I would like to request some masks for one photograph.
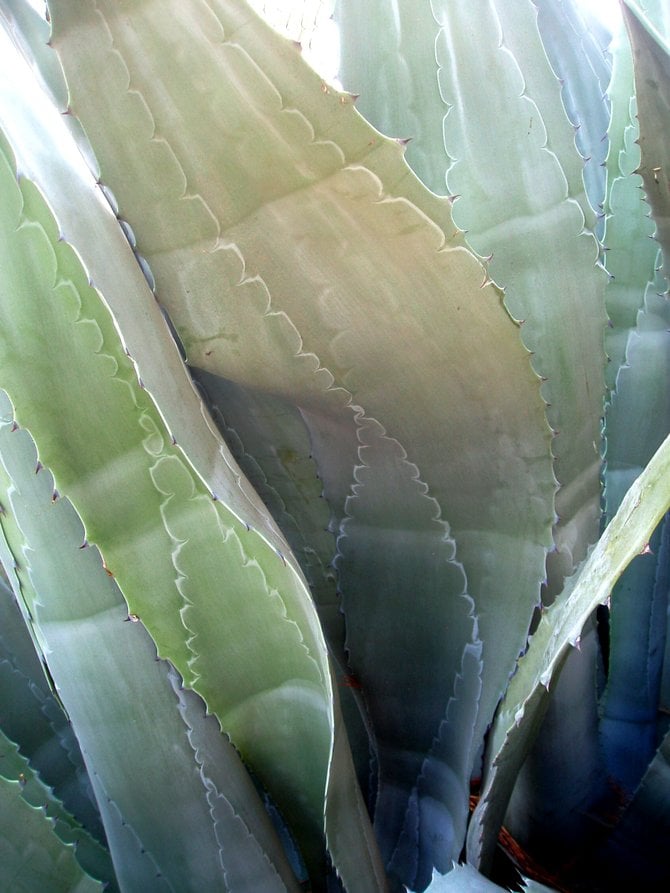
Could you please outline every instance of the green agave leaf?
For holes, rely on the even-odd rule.
[[[212,717],[205,720],[204,704],[191,692],[180,692],[181,681],[169,665],[156,659],[155,647],[141,623],[130,621],[125,601],[94,548],[81,549],[83,530],[78,517],[65,497],[53,501],[53,478],[44,468],[35,475],[36,451],[27,431],[13,431],[10,419],[0,429],[0,453],[5,471],[11,476],[11,488],[5,495],[23,539],[12,547],[21,564],[22,593],[47,645],[49,667],[79,737],[103,816],[121,887],[132,890],[140,881],[150,889],[229,889],[229,874],[237,878],[235,889],[298,890],[260,801],[242,763]],[[251,886],[245,886],[237,876],[238,860],[246,860]],[[53,541],[59,541],[60,549],[54,554]]]
[[[486,276],[453,226],[448,205],[421,186],[404,166],[400,147],[365,124],[352,107],[350,97],[333,92],[306,67],[293,48],[270,31],[240,2],[194,2],[155,18],[149,4],[111,5],[52,4],[54,39],[70,83],[70,102],[96,149],[105,182],[111,185],[155,276],[156,286],[194,365],[252,388],[286,397],[300,407],[310,427],[314,455],[329,503],[341,518],[357,462],[356,415],[361,410],[400,443],[449,522],[478,612],[488,613],[504,591],[526,591],[528,600],[496,618],[495,638],[480,629],[485,661],[498,659],[482,698],[482,729],[489,720],[503,679],[524,644],[525,625],[543,576],[554,487],[548,460],[548,435],[533,373],[496,288],[480,287]],[[345,438],[334,470],[318,453],[331,430]],[[202,29],[210,36],[203,48]]]
[[[20,194],[6,163],[8,232],[3,244],[10,258],[2,266],[13,279],[5,283],[5,295],[21,295],[26,288],[38,305],[20,299],[16,313],[8,297],[1,306],[13,322],[3,326],[2,375],[20,420],[31,426],[44,464],[54,464],[58,489],[80,506],[88,540],[102,544],[108,569],[117,576],[133,614],[143,617],[162,653],[171,657],[189,682],[195,685],[300,832],[312,861],[318,860],[326,786],[345,782],[328,775],[332,743],[332,696],[323,641],[302,581],[263,538],[243,524],[207,489],[171,438],[120,343],[115,328],[69,246],[61,241],[38,193],[24,182]],[[284,718],[272,738],[264,734],[276,709]],[[239,634],[251,627],[256,631],[252,640]],[[240,640],[246,641],[244,654],[238,654]],[[227,492],[235,494],[235,482],[230,481]],[[95,399],[87,391],[95,381]]]
[[[670,12],[663,0],[636,0],[636,7],[643,14],[645,18],[657,31],[661,35],[667,39],[670,35]]]
[[[643,549],[657,524],[670,505],[670,437],[664,441],[640,476],[632,484],[614,517],[578,573],[568,580],[565,590],[550,608],[546,609],[501,703],[488,743],[487,772],[481,798],[473,816],[468,833],[468,861],[485,869],[489,864],[512,786],[546,707],[551,680],[560,669],[571,646],[578,644],[584,623],[596,606],[606,601],[616,581],[629,564]]]
[[[577,202],[584,216],[584,227],[592,233],[597,227],[597,209],[588,198],[585,182],[585,162],[580,152],[576,150],[576,133],[573,126],[566,127],[566,114],[565,93],[568,88],[555,77],[556,61],[549,51],[549,58],[555,66],[552,70],[548,64],[547,31],[545,27],[545,9],[538,3],[529,4],[526,0],[516,0],[510,3],[496,3],[496,11],[504,37],[504,44],[513,55],[523,74],[524,94],[535,104],[545,130],[547,147],[558,160],[566,180],[568,196]],[[571,27],[571,32],[556,36],[557,43],[565,43],[560,52],[573,55],[583,64],[583,56],[575,42],[576,35]],[[593,74],[580,63],[579,74],[585,76],[592,89]],[[527,131],[538,126],[538,118],[527,121]],[[589,108],[589,114],[601,118],[602,109]],[[575,83],[570,89],[583,90]],[[532,190],[532,175],[527,188]],[[561,1],[555,6],[562,7]]]
[[[13,50],[9,35],[21,35],[16,20],[7,16],[7,0],[0,2],[4,23],[13,23],[14,29],[7,34],[0,29],[2,76],[0,80],[0,96],[3,124],[16,152],[21,173],[48,187],[49,203],[57,210],[60,227],[76,246],[92,280],[104,295],[123,334],[123,342],[138,369],[141,380],[157,401],[172,438],[178,441],[210,488],[233,506],[245,522],[259,530],[277,550],[285,552],[286,561],[293,562],[285,541],[243,476],[208,415],[194,398],[192,382],[173,343],[161,311],[149,290],[145,278],[146,262],[135,253],[138,263],[134,263],[127,224],[101,208],[101,191],[82,163],[80,153],[69,138],[64,122],[72,117],[58,112],[39,89],[30,72]],[[12,0],[11,7],[22,8],[26,0]],[[113,199],[109,190],[104,190],[104,204]],[[112,251],[115,262],[109,260]]]
[[[656,226],[656,237],[662,246],[664,258],[663,271],[667,281],[670,270],[670,172],[670,163],[663,124],[666,120],[669,112],[668,87],[670,80],[670,35],[665,35],[658,30],[637,3],[626,0],[622,7],[633,51],[637,102],[637,112],[640,123],[640,147],[643,160],[639,171],[644,181],[647,199],[651,207]]]
[[[47,862],[54,860],[54,889],[61,889],[68,883],[82,882],[84,889],[107,889],[117,891],[116,879],[108,851],[84,829],[32,767],[27,759],[19,753],[17,745],[0,731],[0,782],[3,787],[1,815],[0,851],[3,857],[0,861],[0,882],[4,890],[27,889],[37,890],[52,889],[43,874]],[[16,813],[13,823],[12,812]]]
[[[0,882],[4,888],[21,893],[37,893],[46,889],[59,893],[91,893],[103,890],[105,886],[86,875],[75,859],[75,848],[73,844],[65,844],[55,835],[53,822],[40,807],[31,806],[23,799],[21,782],[0,777]]]

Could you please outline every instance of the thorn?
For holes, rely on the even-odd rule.
[[[125,622],[130,622],[135,623],[139,622],[140,618],[139,615],[133,613],[129,613],[127,617],[124,621]]]
[[[13,432],[17,431],[19,428],[19,426],[16,421],[13,421],[10,431]]]
[[[113,578],[114,576],[113,572],[108,568],[104,561],[103,562],[103,568],[107,574],[109,576]]]
[[[649,543],[647,543],[643,548],[639,554],[641,555],[654,554],[651,548]]]
[[[38,461],[35,468],[35,474],[38,474],[42,469],[43,471],[43,466],[41,462],[38,459]]]
[[[54,490],[52,496],[52,503],[54,503],[59,499],[60,495],[57,490]]]
[[[286,565],[287,567],[287,563],[281,551],[277,549],[276,552],[277,554],[281,559],[285,567]]]
[[[407,138],[396,138],[396,140],[395,140],[400,146],[404,148],[412,141],[411,137]]]
[[[88,541],[85,539],[83,543],[80,545],[79,549],[83,549],[88,547],[89,545]]]
[[[250,532],[251,529],[248,523],[245,521],[244,523],[247,531]]]
[[[218,497],[215,493],[211,492],[211,497],[213,501],[218,501]]]
[[[171,442],[173,446],[176,446],[177,444],[176,437],[175,439],[174,435],[171,435]]]

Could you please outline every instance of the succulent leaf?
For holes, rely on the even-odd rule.
[[[545,611],[500,705],[488,744],[487,773],[481,798],[473,816],[468,833],[468,860],[474,864],[488,865],[514,780],[546,707],[549,687],[556,672],[560,670],[570,647],[578,643],[584,623],[597,605],[606,601],[616,581],[634,558],[644,549],[654,529],[670,506],[670,438],[668,436],[627,492],[616,514],[578,572],[569,579],[561,596]]]

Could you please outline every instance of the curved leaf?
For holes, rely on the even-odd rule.
[[[547,705],[548,688],[555,673],[559,671],[571,646],[577,645],[584,623],[596,606],[606,601],[616,581],[636,555],[642,551],[655,527],[670,506],[670,437],[667,437],[645,469],[628,490],[616,514],[578,573],[568,580],[564,591],[551,607],[546,609],[500,705],[488,744],[487,759],[488,768],[482,795],[471,822],[468,834],[468,860],[477,865],[488,866],[514,781]]]
[[[53,4],[54,40],[70,82],[70,102],[95,147],[105,182],[111,185],[155,276],[157,291],[181,336],[191,363],[244,385],[291,399],[309,420],[314,453],[328,500],[341,518],[356,464],[355,412],[360,409],[400,443],[451,527],[478,611],[485,615],[511,589],[527,593],[515,616],[504,610],[496,622],[496,644],[480,629],[485,648],[509,671],[525,640],[525,623],[537,598],[552,517],[553,482],[548,457],[549,436],[535,378],[497,289],[481,285],[487,274],[467,250],[451,219],[448,202],[437,199],[410,176],[395,142],[384,139],[357,115],[348,96],[335,94],[307,68],[291,46],[266,29],[240,1],[180,4],[157,19],[147,3],[131,4],[122,16],[117,5],[85,6],[62,1]],[[334,474],[318,453],[326,431],[341,431],[346,439]],[[482,729],[488,721],[500,692],[501,673],[492,670],[482,702]]]

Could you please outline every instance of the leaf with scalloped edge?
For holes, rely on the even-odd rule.
[[[490,719],[503,680],[524,644],[526,622],[538,597],[553,511],[549,443],[538,386],[514,324],[451,220],[449,203],[431,194],[407,171],[398,143],[384,139],[357,115],[348,96],[335,93],[308,69],[292,47],[263,25],[240,1],[180,3],[157,19],[148,3],[91,7],[62,1],[52,4],[53,38],[70,82],[70,102],[95,147],[105,183],[110,184],[154,273],[158,297],[165,304],[193,363],[244,385],[287,396],[318,424],[313,443],[326,428],[348,430],[357,406],[401,443],[450,524],[478,611],[487,614],[503,593],[512,589],[526,593],[495,622],[498,640],[480,630],[492,667],[482,700],[483,726]],[[334,494],[325,486],[331,471],[313,450],[328,500],[339,513],[352,484],[355,461],[332,474]],[[475,418],[468,408],[474,402],[481,409]]]
[[[0,709],[0,728],[19,748],[43,781],[50,786],[66,807],[91,834],[104,844],[104,835],[100,818],[78,743],[62,705],[51,689],[52,683],[46,675],[43,660],[38,655],[12,592],[0,580],[0,687],[3,693]]]
[[[591,12],[572,0],[559,0],[555,2],[535,0],[538,10],[538,29],[552,67],[560,82],[563,104],[574,128],[576,144],[584,160],[583,175],[590,206],[598,212],[599,218],[596,229],[599,239],[602,235],[602,209],[605,198],[605,177],[604,164],[608,149],[607,132],[609,121],[609,106],[603,100],[610,78],[610,63],[606,55],[607,41],[601,43],[596,27],[599,22]],[[593,230],[595,225],[587,215],[587,225]]]
[[[10,781],[0,776],[0,885],[14,893],[38,893],[47,889],[56,893],[91,893],[103,890],[105,886],[84,873],[74,857],[75,847],[71,844],[64,844],[55,834],[52,820],[47,817],[41,807],[30,806],[22,797],[22,786],[20,781]]]
[[[43,814],[44,825],[49,827],[48,834],[35,823],[33,843],[41,842],[35,848],[36,863],[42,858],[47,859],[61,850],[58,860],[66,864],[72,861],[71,871],[73,875],[84,873],[89,875],[88,882],[91,889],[106,889],[118,891],[115,875],[107,848],[89,834],[67,810],[48,784],[44,782],[15,744],[0,731],[0,779],[4,784],[18,785],[19,795],[24,804]],[[0,888],[9,890],[20,889],[18,880],[9,881],[3,871],[9,871],[10,857],[0,859]],[[25,831],[14,840],[15,828],[13,833],[4,833],[0,836],[19,851]],[[34,890],[46,889],[35,882]],[[26,818],[26,809],[20,808]]]
[[[89,541],[100,541],[107,565],[125,591],[132,613],[143,617],[162,653],[172,655],[183,674],[204,696],[281,805],[302,841],[314,867],[323,833],[323,806],[328,790],[347,781],[340,772],[329,775],[332,741],[332,692],[323,641],[303,581],[259,534],[247,528],[208,490],[169,435],[146,390],[139,385],[135,368],[122,349],[115,329],[70,247],[60,240],[38,192],[23,180],[20,192],[7,176],[9,225],[4,243],[13,260],[2,266],[15,279],[5,283],[6,293],[27,288],[34,299],[46,298],[37,311],[40,327],[14,313],[11,324],[3,325],[3,383],[11,393],[19,418],[30,426],[45,464],[54,464],[58,491],[67,492],[82,511]],[[220,647],[201,655],[199,642],[226,628],[226,615],[243,623],[239,610],[258,631],[241,656],[234,648],[235,660],[223,661]],[[193,550],[181,548],[179,503],[183,513],[200,518],[202,539],[215,545],[185,583],[181,570]],[[271,737],[258,734],[271,723],[274,709],[295,717]],[[17,349],[24,360],[31,353],[30,375],[11,358]],[[268,608],[280,625],[253,621]],[[30,348],[21,348],[18,332],[30,333]],[[306,796],[307,808],[297,806],[294,789]],[[269,650],[263,632],[279,645],[279,653]],[[40,257],[36,265],[14,262],[20,257]],[[161,603],[151,597],[154,585],[166,601]],[[23,314],[31,314],[30,301],[19,303]],[[87,399],[87,390],[95,384],[96,399]],[[313,753],[308,761],[301,750],[308,745]],[[256,597],[240,602],[240,592]],[[130,533],[128,519],[132,517],[136,533]],[[221,585],[231,601],[220,599]],[[209,614],[199,602],[209,599]],[[229,683],[221,685],[221,671]]]
[[[248,860],[251,889],[283,889],[298,888],[249,776],[214,717],[206,720],[204,704],[193,692],[179,694],[180,679],[168,664],[156,659],[155,646],[141,623],[132,621],[120,590],[104,569],[96,549],[80,547],[83,531],[79,518],[65,497],[53,500],[53,478],[44,467],[35,475],[37,456],[34,444],[25,430],[13,431],[10,406],[0,430],[0,454],[3,467],[13,483],[4,495],[22,537],[10,543],[20,565],[21,592],[43,639],[49,667],[78,736],[103,816],[121,887],[132,885],[139,878],[158,889],[227,889],[226,874],[239,858]],[[209,760],[215,760],[227,776],[227,783],[212,791],[207,773]],[[228,853],[227,834],[239,837]],[[183,834],[184,816],[188,820],[189,834]],[[189,705],[185,716],[179,702]]]

